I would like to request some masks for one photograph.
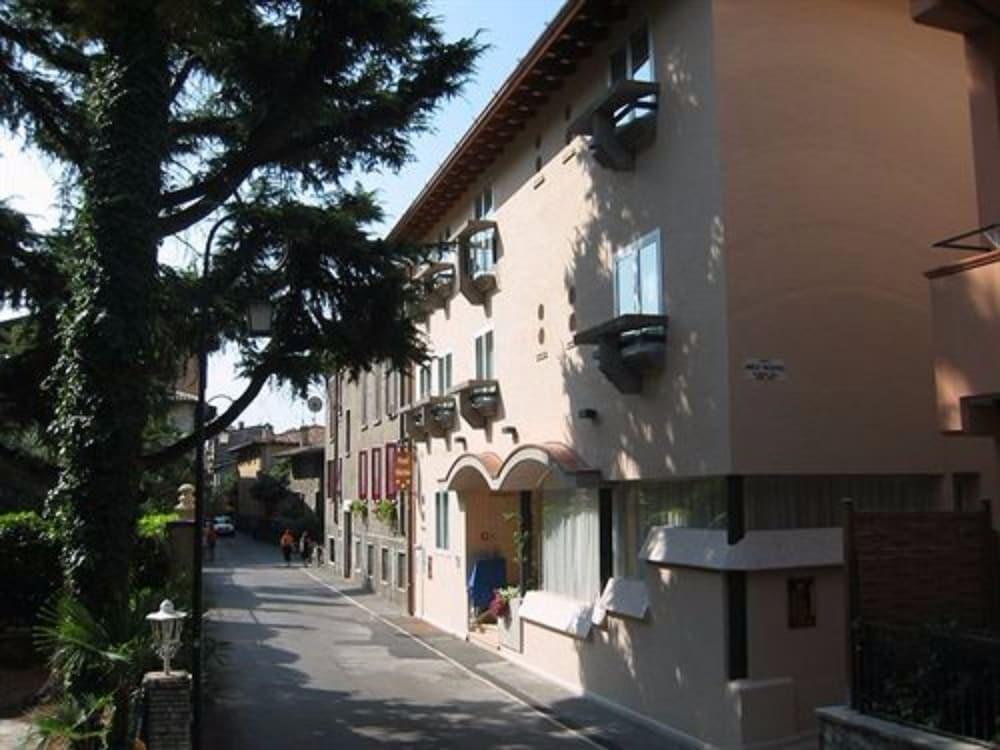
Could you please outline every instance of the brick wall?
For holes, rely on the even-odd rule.
[[[145,728],[146,742],[148,750],[191,750],[191,678],[187,672],[172,672],[168,675],[161,672],[147,673],[142,681],[145,694]]]
[[[987,513],[981,512],[861,512],[853,514],[853,552],[855,556],[857,615],[866,621],[916,624],[941,620],[956,621],[969,626],[982,626],[994,621],[996,592],[995,533],[991,529]]]

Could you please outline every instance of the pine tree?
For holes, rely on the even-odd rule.
[[[127,610],[127,577],[142,470],[179,457],[195,445],[191,436],[154,455],[142,455],[142,432],[165,402],[179,364],[192,354],[200,333],[193,305],[206,306],[211,346],[237,345],[249,387],[208,429],[211,434],[232,423],[271,377],[301,390],[333,368],[359,368],[385,358],[401,364],[420,352],[419,336],[406,315],[406,265],[418,250],[390,245],[370,233],[381,214],[373,195],[344,184],[355,170],[398,169],[410,156],[410,144],[441,100],[458,92],[480,48],[472,38],[448,43],[422,0],[0,0],[0,127],[18,134],[64,167],[64,208],[58,230],[43,235],[9,207],[0,206],[0,302],[28,312],[0,333],[0,425],[38,423],[52,434],[59,478],[48,504],[65,529],[64,565],[74,594],[101,621],[109,624]],[[210,228],[216,239],[209,277],[163,265],[159,256],[166,237],[203,238]],[[265,344],[250,337],[244,313],[249,301],[266,297],[276,306],[273,334]],[[38,375],[52,370],[41,387]]]

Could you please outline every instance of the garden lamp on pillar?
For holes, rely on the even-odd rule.
[[[170,674],[171,670],[170,660],[176,654],[180,646],[184,620],[188,616],[185,612],[175,610],[174,604],[167,598],[161,604],[158,611],[146,615],[146,619],[150,622],[153,634],[154,650],[163,659],[163,670],[165,674]]]

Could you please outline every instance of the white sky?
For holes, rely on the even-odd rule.
[[[480,58],[476,75],[462,96],[443,106],[435,116],[435,132],[424,135],[414,143],[414,160],[397,175],[372,174],[359,176],[366,187],[377,189],[388,219],[380,231],[387,231],[417,193],[559,8],[562,0],[508,0],[498,3],[487,0],[432,0],[432,10],[441,18],[448,38],[468,36],[482,29],[480,40],[491,46]],[[25,150],[23,141],[0,132],[0,199],[29,216],[35,228],[43,231],[55,225],[58,217],[58,197],[55,182],[60,174],[58,168],[45,162],[36,152]],[[279,429],[320,422],[323,414],[311,415],[302,400],[292,398],[291,393],[266,387],[240,419],[248,424],[268,422]],[[233,371],[235,359],[233,352],[223,352],[210,360],[207,392],[210,398],[219,395],[237,396],[244,387]],[[174,264],[188,264],[197,261],[196,252],[175,241],[166,243],[160,258]],[[197,229],[191,232],[192,243],[200,250]],[[224,408],[226,401],[220,398],[215,405]],[[324,396],[319,387],[314,395]],[[6,314],[0,309],[0,320]]]

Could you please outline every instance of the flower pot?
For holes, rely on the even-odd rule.
[[[503,617],[499,618],[497,623],[500,646],[519,652],[522,650],[522,636],[521,625],[519,615],[520,598],[513,598],[508,603],[508,613]]]

